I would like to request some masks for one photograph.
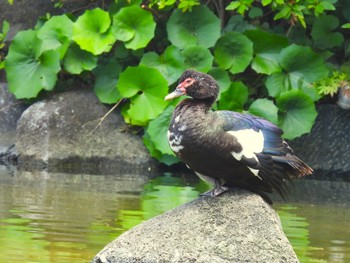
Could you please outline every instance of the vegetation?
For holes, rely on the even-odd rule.
[[[5,41],[10,28],[10,26],[8,22],[7,21],[3,21],[2,26],[2,28],[0,32],[0,70],[4,68],[4,64],[5,65],[3,56],[1,50],[4,49],[5,45]]]
[[[77,17],[72,14],[48,17],[39,21],[34,29],[19,32],[11,43],[5,62],[5,66],[10,91],[21,99],[36,98],[40,92],[66,86],[73,80],[92,86],[102,103],[113,104],[124,98],[121,111],[127,124],[145,127],[144,141],[152,156],[167,164],[177,162],[166,141],[166,130],[175,102],[165,102],[163,98],[174,87],[177,80],[185,69],[190,68],[211,74],[218,80],[221,90],[217,108],[248,112],[264,117],[284,128],[286,139],[292,139],[310,131],[316,117],[315,103],[325,96],[334,95],[340,85],[348,81],[350,48],[347,39],[350,17],[350,4],[344,0],[241,0],[237,1],[161,0],[115,0],[106,9],[98,8],[87,10]]]

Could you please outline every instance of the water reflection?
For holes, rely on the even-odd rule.
[[[14,261],[35,262],[85,262],[101,249],[106,242],[110,241],[126,229],[114,218],[118,218],[118,211],[129,210],[140,211],[141,204],[140,199],[144,184],[148,181],[147,177],[128,175],[118,178],[111,176],[77,175],[19,172],[12,175],[1,173],[0,180],[0,262]]]
[[[0,262],[87,262],[110,241],[128,229],[148,219],[196,198],[199,193],[206,190],[207,186],[194,177],[166,174],[150,180],[147,176],[129,174],[120,176],[65,174],[60,173],[50,174],[43,172],[18,172],[14,170],[12,174],[0,167]],[[278,203],[274,206],[278,211],[282,221],[284,229],[302,263],[315,262],[350,262],[350,207],[343,202],[335,203],[320,203],[312,193],[308,192],[309,203],[303,203],[292,198],[290,203]]]
[[[288,204],[280,204],[275,207],[281,219],[284,231],[291,242],[301,262],[313,262],[336,263],[341,263],[350,262],[350,211],[349,207],[340,206],[327,204],[323,205],[319,204],[309,204],[292,203]]]

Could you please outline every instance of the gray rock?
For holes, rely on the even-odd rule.
[[[64,4],[62,8],[55,8],[56,1],[48,0],[37,0],[33,1],[23,0],[14,0],[14,3],[12,5],[8,4],[7,0],[2,0],[0,3],[0,21],[6,20],[12,25],[22,25],[22,28],[26,29],[31,28],[36,24],[38,19],[42,16],[44,16],[47,14],[56,15],[80,9],[84,10],[89,7],[93,7],[97,5],[90,0],[66,0],[60,1]]]
[[[25,108],[24,104],[20,101],[16,100],[14,96],[8,92],[6,83],[0,83],[0,164],[11,164],[15,162],[17,157],[14,147],[17,122]]]
[[[51,99],[33,103],[22,115],[18,122],[16,142],[16,147],[19,155],[18,164],[22,169],[32,168],[41,169],[46,168],[50,171],[64,171],[84,173],[118,173],[134,171],[152,171],[156,169],[155,161],[150,156],[139,136],[121,130],[127,128],[121,115],[113,112],[98,126],[100,118],[106,114],[109,109],[100,103],[95,95],[91,91],[76,90],[54,95]]]
[[[299,262],[288,240],[282,231],[279,218],[275,211],[257,195],[246,191],[237,189],[236,191],[224,194],[215,198],[202,197],[143,223],[126,232],[113,241],[95,256],[92,262],[97,263],[130,263],[193,262],[213,262],[217,263],[250,262],[268,263],[281,262]]]
[[[311,166],[316,171],[315,175],[319,178],[324,176],[329,177],[350,176],[350,164],[349,160],[350,150],[350,111],[342,109],[335,105],[327,104],[318,106],[318,116],[310,133],[302,136],[290,142],[290,145],[298,156]]]

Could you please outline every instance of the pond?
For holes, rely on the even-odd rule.
[[[134,174],[114,175],[98,175],[16,171],[0,166],[0,262],[88,262],[108,243],[133,226],[191,200],[197,198],[199,193],[206,190],[207,186],[194,176],[188,175],[166,173],[155,177],[151,180],[146,176]],[[291,242],[302,263],[315,262],[327,262],[337,263],[350,261],[350,182],[303,180],[299,180],[291,194],[288,202],[276,201],[274,206],[281,218],[285,233]]]

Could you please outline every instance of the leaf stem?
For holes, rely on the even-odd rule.
[[[110,113],[112,113],[113,109],[114,111],[124,99],[123,98],[119,100],[105,115],[98,119],[99,121],[99,122],[96,126],[91,132],[92,135],[103,122]]]

